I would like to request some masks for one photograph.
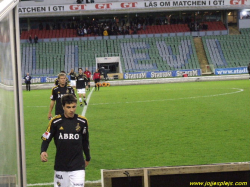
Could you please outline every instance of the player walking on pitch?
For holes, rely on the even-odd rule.
[[[58,85],[52,88],[52,93],[50,99],[51,99],[49,111],[48,115],[48,119],[51,119],[52,117],[52,111],[54,107],[54,105],[56,105],[55,110],[55,115],[62,114],[64,112],[62,107],[61,100],[62,96],[65,94],[73,94],[75,97],[74,89],[70,86],[68,86],[66,81],[67,81],[65,73],[59,73],[58,78]]]
[[[42,138],[41,152],[40,157],[42,162],[48,162],[48,157],[47,150],[52,139],[54,138],[56,148],[56,152],[54,168],[55,172],[54,179],[54,187],[77,187],[81,186],[84,187],[85,177],[85,167],[87,167],[91,158],[90,155],[89,143],[88,122],[86,118],[75,113],[77,105],[77,98],[71,94],[67,94],[62,97],[62,104],[64,111],[64,113],[55,117],[50,121],[47,129]],[[83,152],[84,153],[86,160],[84,160]]]
[[[76,86],[77,92],[79,96],[80,107],[81,106],[83,106],[82,101],[84,101],[85,105],[87,105],[86,98],[86,92],[85,90],[87,82],[87,78],[85,74],[83,72],[82,68],[78,68],[79,73],[76,78]]]
[[[71,85],[74,89],[76,85],[76,72],[75,74],[74,69],[71,69],[70,73],[67,74],[70,75],[70,87]]]

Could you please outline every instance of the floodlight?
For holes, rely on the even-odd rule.
[[[246,11],[242,11],[242,15],[244,16],[248,14],[247,13]]]

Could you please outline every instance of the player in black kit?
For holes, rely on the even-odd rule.
[[[54,81],[55,86],[59,85],[59,81],[57,77]],[[69,84],[70,82],[67,76],[66,77],[66,83]],[[62,73],[66,74],[65,71],[61,71],[60,73]],[[58,75],[59,75],[59,74],[58,73]]]
[[[55,111],[55,115],[62,114],[64,112],[62,106],[61,101],[61,97],[65,94],[71,94],[75,95],[74,90],[72,87],[67,85],[66,80],[66,74],[64,73],[60,73],[58,76],[59,85],[56,86],[52,88],[52,93],[50,99],[51,99],[49,112],[48,115],[48,119],[51,119],[52,117],[52,111],[54,107],[55,103],[56,104]]]
[[[79,96],[80,107],[81,105],[82,107],[82,98],[83,96],[83,100],[85,104],[86,105],[87,105],[86,98],[86,93],[85,89],[87,84],[87,76],[83,73],[83,69],[82,68],[78,68],[79,73],[76,78],[76,86],[77,92]]]
[[[75,81],[76,77],[76,72],[75,74],[74,69],[71,69],[71,72],[67,75],[70,75],[70,87],[71,85],[74,89],[76,85],[76,79]]]
[[[54,187],[69,187],[67,186],[80,187],[78,186],[84,187],[85,177],[85,168],[88,165],[91,158],[90,156],[89,141],[88,122],[86,118],[75,113],[77,105],[77,100],[75,96],[71,94],[67,94],[62,97],[62,105],[65,113],[56,116],[50,121],[46,131],[42,137],[41,153],[40,157],[42,162],[48,162],[48,157],[47,150],[53,137],[56,148],[56,152],[54,168],[55,172],[54,179]],[[84,160],[83,152],[86,159]]]

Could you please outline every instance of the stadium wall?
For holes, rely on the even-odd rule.
[[[104,82],[110,83],[111,86],[116,86],[131,85],[150,84],[161,84],[172,83],[191,82],[199,82],[214,81],[218,81],[237,80],[245,80],[249,79],[249,75],[247,74],[242,74],[240,75],[233,75],[213,76],[209,76],[189,77],[169,78],[161,78],[147,79],[143,79],[123,80],[114,80],[106,81]],[[54,85],[54,83],[43,83],[41,84],[31,84],[31,89],[35,90],[44,89],[51,89]],[[94,86],[94,82],[92,80],[91,82],[91,86]],[[23,90],[25,90],[26,89],[25,84],[23,86]],[[33,83],[37,83],[39,82],[34,81],[34,77],[33,79]],[[53,79],[50,80],[54,80],[50,81],[53,82],[56,77]],[[39,78],[37,78],[37,81],[39,81]]]

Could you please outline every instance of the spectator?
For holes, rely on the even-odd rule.
[[[141,30],[141,25],[142,24],[138,23],[137,30]]]
[[[38,44],[38,39],[37,35],[35,35],[34,40],[35,45],[37,42]]]
[[[30,34],[29,39],[29,43],[32,43],[32,38]]]
[[[84,28],[84,34],[87,34],[87,30],[88,29]]]
[[[30,91],[30,86],[32,77],[28,74],[30,73],[27,73],[25,77],[24,76],[26,87],[26,91]]]
[[[103,36],[108,36],[109,35],[107,30],[106,28],[103,32]]]

